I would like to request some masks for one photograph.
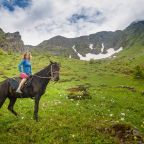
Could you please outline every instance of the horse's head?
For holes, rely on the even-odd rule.
[[[51,65],[50,63],[51,73],[50,71],[51,75],[51,80],[56,81],[60,80],[59,79],[60,63],[59,65],[57,62],[54,62],[50,61]]]

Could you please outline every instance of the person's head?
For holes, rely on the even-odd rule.
[[[31,60],[32,57],[30,52],[26,52],[24,53],[22,58],[24,59]]]

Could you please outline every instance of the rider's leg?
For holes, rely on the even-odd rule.
[[[21,93],[22,93],[21,90],[20,90],[23,85],[26,81],[26,78],[23,78],[20,83],[18,88],[17,88],[16,92]]]

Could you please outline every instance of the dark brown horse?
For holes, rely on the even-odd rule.
[[[34,111],[34,118],[37,122],[38,120],[38,116],[39,102],[41,97],[45,92],[47,86],[50,80],[57,81],[59,80],[59,72],[60,68],[58,63],[54,62],[51,62],[49,65],[40,71],[29,77],[27,81],[27,84],[24,85],[22,89],[23,94],[19,94],[15,92],[18,86],[18,81],[20,81],[20,78],[9,78],[0,83],[0,109],[4,103],[7,97],[8,99],[9,97],[10,102],[8,106],[8,110],[10,110],[13,114],[17,116],[18,115],[14,110],[13,108],[15,103],[18,97],[19,98],[34,98],[35,102]]]

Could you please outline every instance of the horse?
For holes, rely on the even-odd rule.
[[[0,83],[0,108],[1,108],[7,98],[10,100],[8,107],[8,110],[13,114],[16,116],[18,116],[17,112],[14,110],[14,106],[17,99],[18,98],[33,98],[35,103],[34,106],[34,120],[38,121],[38,117],[39,103],[41,97],[45,92],[47,86],[50,81],[51,80],[56,82],[59,80],[59,76],[60,66],[57,62],[54,62],[50,61],[50,64],[38,72],[33,75],[32,75],[29,77],[21,90],[23,92],[20,94],[15,92],[18,86],[21,79],[20,77],[8,78]]]

